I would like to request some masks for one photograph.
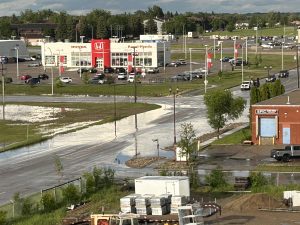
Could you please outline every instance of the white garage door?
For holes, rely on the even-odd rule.
[[[275,118],[260,118],[260,136],[263,137],[272,137],[276,136],[276,122]]]

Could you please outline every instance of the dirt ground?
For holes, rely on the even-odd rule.
[[[265,225],[285,225],[300,224],[300,211],[297,212],[289,211],[283,203],[265,194],[250,194],[242,194],[232,197],[230,197],[221,201],[222,211],[221,215],[218,214],[208,218],[205,218],[205,224],[214,224],[225,225],[230,224]],[[280,212],[270,211],[275,209],[279,209],[286,210],[285,212]]]

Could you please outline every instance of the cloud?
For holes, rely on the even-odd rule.
[[[154,5],[160,6],[164,12],[169,11],[174,12],[176,11],[181,13],[188,12],[214,12],[219,13],[223,12],[230,13],[268,12],[272,11],[289,12],[294,12],[299,11],[299,0],[288,0],[288,4],[286,0],[208,0],[161,0],[96,0],[29,0],[23,1],[25,0],[1,0],[0,7],[0,15],[5,16],[3,15],[9,16],[14,13],[19,15],[21,11],[28,9],[35,11],[43,9],[50,9],[56,11],[66,11],[71,14],[82,15],[95,9],[103,9],[109,11],[113,14],[128,12],[134,12],[138,10],[146,10]]]

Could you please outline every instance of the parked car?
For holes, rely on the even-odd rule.
[[[275,82],[276,81],[276,77],[274,73],[273,75],[269,75],[265,80],[267,82]]]
[[[155,67],[157,68],[150,68],[146,71],[149,73],[159,73],[159,68]]]
[[[117,77],[119,81],[120,80],[125,80],[127,77],[126,73],[122,72],[120,72]]]
[[[243,81],[240,87],[242,91],[245,90],[250,90],[251,88],[251,81]]]
[[[110,67],[106,67],[104,70],[104,73],[114,73],[114,69]]]
[[[275,149],[271,150],[271,157],[277,160],[278,161],[288,162],[292,158],[300,157],[300,146],[295,146],[291,145],[293,146],[285,146],[285,148],[283,149]]]
[[[80,72],[81,69],[81,73],[88,72],[89,72],[89,69],[87,68],[79,68],[77,71],[78,75]]]
[[[287,78],[289,75],[289,71],[287,70],[281,70],[279,73],[278,77],[281,78]]]
[[[178,62],[180,65],[187,65],[187,63],[185,59],[179,59]]]
[[[179,62],[172,62],[166,65],[169,67],[177,67],[181,65]]]
[[[49,78],[50,77],[46,74],[39,74],[38,77],[39,79],[44,80],[48,80]]]
[[[40,79],[35,77],[33,77],[28,79],[24,82],[27,84],[31,85],[35,85],[40,83]]]
[[[88,80],[89,85],[90,84],[102,84],[106,83],[106,79],[102,78],[103,79],[99,79],[98,77],[94,77]]]
[[[129,75],[127,81],[130,83],[134,83],[135,81],[135,75],[134,74],[132,75],[133,74]],[[139,77],[137,75],[136,80],[136,82],[139,83],[141,83],[141,81]]]
[[[186,81],[190,79],[190,77],[185,74],[178,74],[176,75],[171,77],[171,81]]]
[[[126,73],[126,69],[121,67],[117,68],[115,70],[116,73]]]
[[[60,81],[64,83],[71,83],[72,81],[73,80],[69,77],[60,77]]]
[[[88,69],[88,72],[93,73],[97,73],[98,71],[96,68],[92,67]]]
[[[7,83],[12,83],[13,81],[14,80],[10,77],[4,77],[4,82]],[[2,79],[0,79],[0,83],[2,83]]]
[[[25,81],[29,79],[30,78],[32,78],[32,76],[28,75],[22,75],[20,78],[20,79]]]
[[[203,75],[202,74],[200,71],[186,71],[183,73],[187,76],[186,77],[190,76],[188,77],[192,76],[192,79],[201,78],[202,78]]]
[[[220,59],[220,63],[221,61],[224,62],[229,62],[230,57],[222,57],[224,58]]]

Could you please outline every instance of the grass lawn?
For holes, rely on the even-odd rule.
[[[296,162],[290,162],[288,163],[272,163],[262,164],[258,165],[255,169],[257,171],[262,171],[279,172],[300,172],[300,163]]]
[[[0,131],[1,129],[0,141],[1,147],[0,152],[10,149],[39,142],[53,135],[55,130],[59,128],[63,128],[75,123],[82,123],[82,125],[76,128],[71,128],[66,132],[70,132],[71,130],[82,129],[92,124],[99,124],[114,121],[114,103],[34,103],[22,103],[22,105],[38,106],[54,108],[56,112],[52,115],[54,119],[49,120],[45,120],[41,122],[16,121],[6,120],[0,120]],[[116,120],[135,114],[159,108],[158,105],[139,103],[136,104],[132,103],[116,103]],[[8,103],[7,106],[15,104],[12,103]],[[77,109],[75,110],[66,110],[68,109]],[[19,105],[21,103],[15,103]]]
[[[220,139],[213,142],[212,144],[214,145],[223,144],[230,145],[239,144],[243,143],[244,140],[249,140],[251,137],[251,131],[249,127],[247,127],[245,128],[240,130],[230,135],[224,137]]]

